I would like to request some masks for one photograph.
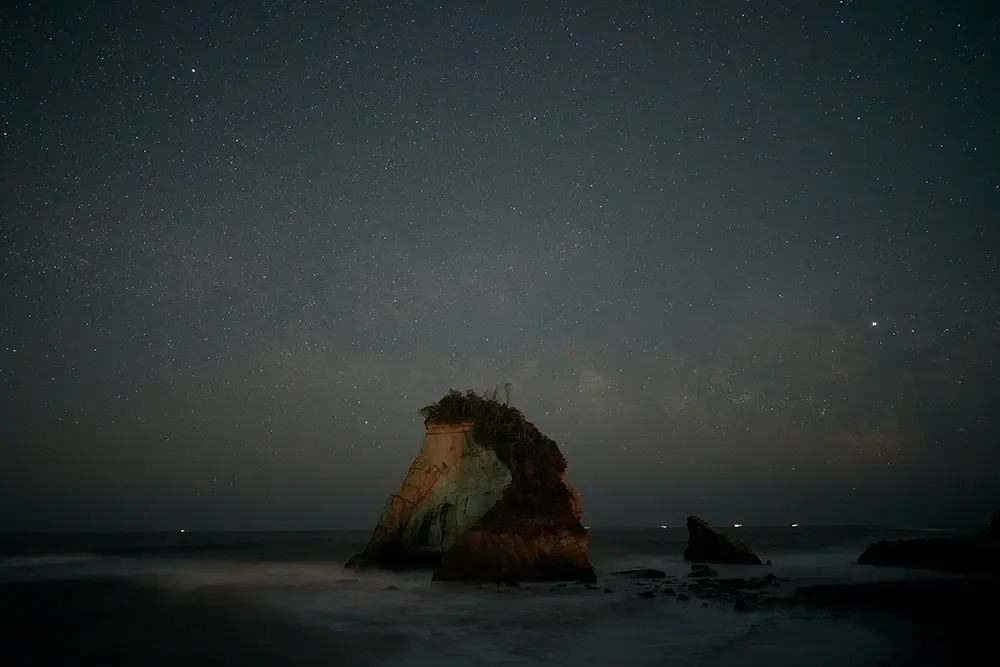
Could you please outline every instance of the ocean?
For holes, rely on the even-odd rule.
[[[253,532],[113,534],[0,534],[0,665],[241,665],[407,666],[534,665],[670,666],[865,666],[914,664],[915,628],[892,615],[835,611],[809,607],[760,605],[744,613],[735,612],[732,601],[710,596],[639,595],[657,589],[652,581],[614,573],[634,568],[662,569],[675,592],[688,590],[690,566],[681,557],[688,534],[684,528],[596,530],[591,531],[591,559],[598,572],[598,585],[536,583],[511,586],[431,583],[429,572],[345,571],[343,563],[366,544],[369,532]],[[726,530],[774,564],[762,566],[713,566],[721,577],[758,577],[772,572],[780,583],[766,594],[777,599],[809,585],[950,578],[947,574],[855,565],[859,552],[876,540],[949,534],[914,529],[799,527],[744,527]]]

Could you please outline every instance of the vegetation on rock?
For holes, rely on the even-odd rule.
[[[565,518],[572,527],[581,525],[573,513],[570,492],[561,479],[566,467],[566,461],[555,442],[543,434],[516,408],[510,405],[510,385],[505,385],[506,399],[502,402],[498,397],[498,392],[479,394],[472,390],[462,392],[452,389],[438,401],[421,409],[425,424],[472,424],[471,437],[475,445],[491,449],[511,471],[512,481],[502,500],[483,517],[483,523],[501,522],[514,518],[527,518],[540,516]]]

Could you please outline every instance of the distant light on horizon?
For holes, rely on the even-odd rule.
[[[794,523],[790,525],[793,527],[798,527],[799,525],[798,523]]]
[[[663,529],[667,529],[667,525],[660,525],[660,528]]]
[[[738,528],[742,527],[743,524],[739,523],[735,523],[734,526],[734,528]]]

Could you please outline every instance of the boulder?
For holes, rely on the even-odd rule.
[[[421,448],[396,492],[390,495],[367,547],[348,561],[346,567],[432,568],[434,580],[497,581],[597,581],[589,560],[587,531],[581,523],[582,509],[579,498],[566,479],[566,462],[555,442],[543,435],[516,409],[492,396],[451,391],[438,402],[422,409],[426,431]]]
[[[711,578],[717,576],[717,571],[706,565],[702,564],[694,564],[687,576],[697,578]]]
[[[761,564],[760,558],[741,542],[733,540],[714,529],[701,519],[692,515],[687,520],[687,526],[689,534],[688,544],[684,551],[684,558],[689,561],[696,561],[710,563],[746,564]]]

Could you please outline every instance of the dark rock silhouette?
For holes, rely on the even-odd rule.
[[[994,540],[985,539],[979,536],[964,536],[951,538],[925,538],[877,542],[866,549],[859,557],[857,562],[863,565],[890,566],[937,570],[971,574],[1000,573],[1000,545]]]
[[[732,539],[715,530],[704,521],[696,516],[690,516],[687,520],[687,526],[689,534],[688,544],[684,551],[684,558],[689,561],[695,561],[707,563],[749,564],[762,565],[761,559],[741,542]]]
[[[953,537],[908,539],[878,542],[869,546],[859,557],[857,563],[867,565],[917,568],[968,574],[993,574],[1000,573],[1000,516],[998,511],[993,516],[985,531],[981,534]]]
[[[649,568],[632,568],[634,569],[623,570],[612,573],[614,575],[637,579],[662,579],[667,577],[666,573],[661,570]]]

